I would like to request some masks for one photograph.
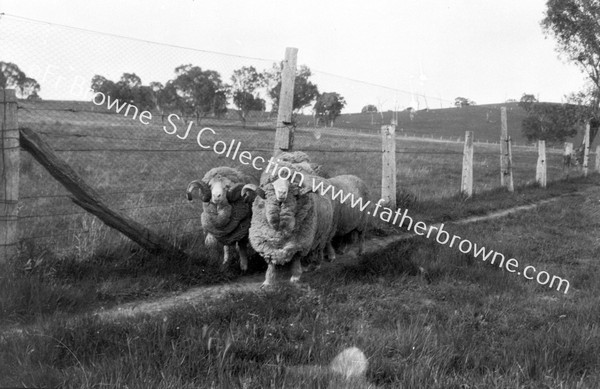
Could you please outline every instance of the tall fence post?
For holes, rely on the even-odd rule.
[[[596,148],[595,166],[595,170],[596,172],[600,172],[600,146],[599,144]]]
[[[20,152],[16,97],[15,90],[9,89],[0,89],[0,99],[1,103],[0,112],[1,135],[0,140],[0,171],[2,175],[0,182],[0,264],[6,263],[17,254],[18,201]]]
[[[512,168],[512,159],[511,140],[508,135],[506,107],[501,107],[501,135],[500,139],[501,151],[500,159],[501,165],[501,186],[507,187],[510,192],[514,192]]]
[[[381,127],[382,143],[382,198],[390,209],[396,208],[396,158],[395,125],[386,125]]]
[[[286,48],[281,78],[281,86],[279,100],[278,114],[276,126],[276,130],[274,150],[274,157],[284,151],[292,150],[293,146],[294,130],[295,125],[292,120],[294,89],[294,85],[296,73],[297,54],[298,48]]]
[[[590,123],[589,120],[586,124],[584,135],[583,144],[584,149],[583,152],[583,171],[584,177],[587,177],[588,173],[589,147],[590,149]]]
[[[538,140],[538,157],[536,169],[536,180],[542,188],[546,188],[547,184],[547,172],[546,157],[546,153],[545,140]]]
[[[470,198],[473,194],[473,131],[466,131],[465,136],[464,148],[463,155],[463,162],[461,184],[461,193],[466,195]]]

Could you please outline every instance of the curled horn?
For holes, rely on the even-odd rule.
[[[241,196],[241,192],[244,185],[243,183],[239,183],[237,184],[236,184],[231,188],[227,191],[226,196],[229,203],[236,202]]]
[[[198,188],[201,196],[201,200],[204,202],[209,202],[211,197],[210,188],[208,184],[200,180],[194,180],[188,184],[187,191],[187,197],[189,201],[192,201],[192,194],[194,189]]]
[[[241,195],[245,202],[249,203],[253,202],[256,196],[257,195],[263,199],[267,198],[266,197],[264,190],[256,185],[252,184],[247,184],[245,185],[244,185],[241,191]]]

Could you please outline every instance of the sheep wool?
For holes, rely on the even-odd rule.
[[[300,189],[296,186],[290,186],[290,192],[284,201],[278,201],[275,196],[272,181],[278,177],[264,172],[261,178],[261,183],[266,195],[264,199],[257,197],[254,201],[252,208],[252,221],[249,233],[250,244],[267,262],[279,265],[286,264],[299,256],[302,260],[310,260],[311,254],[320,255],[334,232],[333,221],[333,208],[331,201],[315,193],[300,194]],[[299,151],[280,154],[277,159],[280,167],[287,167],[294,171],[298,171],[306,175],[314,174],[313,168],[309,163],[309,157],[304,153]]]
[[[212,234],[219,243],[225,245],[232,245],[247,236],[251,221],[251,205],[246,204],[241,198],[230,204],[223,204],[218,206],[211,202],[203,203],[203,212],[201,216],[202,227],[206,233]],[[256,181],[253,177],[246,175],[235,169],[227,167],[216,167],[207,172],[202,180],[207,183],[215,179],[227,179],[233,183],[251,183]]]

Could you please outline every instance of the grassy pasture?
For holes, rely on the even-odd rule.
[[[0,329],[31,324],[38,327],[19,336],[0,336],[0,386],[83,387],[117,386],[140,387],[238,387],[242,388],[328,387],[327,378],[291,375],[288,367],[327,364],[342,348],[356,344],[369,357],[368,381],[379,387],[434,388],[484,387],[595,387],[600,380],[598,354],[598,288],[593,277],[600,248],[597,238],[600,228],[593,205],[599,198],[574,195],[529,212],[490,222],[452,227],[450,231],[571,281],[571,290],[565,296],[456,251],[426,240],[416,240],[385,252],[309,275],[303,289],[275,293],[230,295],[225,303],[172,309],[159,316],[144,316],[107,322],[87,313],[127,301],[168,295],[196,285],[228,281],[238,276],[235,267],[224,273],[205,254],[199,231],[200,204],[185,200],[185,185],[216,165],[240,166],[237,162],[200,149],[192,136],[185,141],[164,132],[158,118],[146,127],[137,121],[108,114],[25,110],[19,112],[21,125],[37,129],[86,181],[126,214],[166,235],[198,257],[178,262],[149,256],[69,203],[62,188],[24,152],[21,167],[21,206],[22,261],[3,272],[0,281]],[[548,154],[548,180],[554,182],[545,191],[530,185],[535,176],[536,150],[519,147],[514,148],[516,194],[510,195],[499,189],[498,146],[475,144],[475,198],[465,202],[459,195],[462,144],[397,138],[399,206],[408,208],[412,217],[426,221],[450,221],[599,185],[599,176],[562,181],[561,155]],[[306,151],[331,174],[356,174],[368,182],[375,200],[380,196],[380,135],[335,128],[316,131],[310,127],[297,130],[295,148]],[[238,139],[254,155],[270,156],[274,131],[263,125],[242,129],[232,120],[202,122],[218,133],[206,141]],[[374,223],[369,235],[399,233],[398,229]],[[416,265],[426,268],[429,279],[414,276]],[[66,236],[27,240],[28,236],[54,235],[64,232]],[[259,262],[253,262],[253,271],[263,271]],[[75,313],[84,314],[74,321],[70,316]]]
[[[178,123],[178,134],[168,135],[162,128],[164,124],[169,131],[171,126],[156,115],[148,126],[136,120],[109,113],[89,103],[57,102],[43,102],[37,104],[25,103],[19,112],[20,124],[38,130],[67,162],[91,185],[106,196],[109,202],[130,216],[177,240],[187,239],[199,226],[199,203],[187,203],[184,194],[186,184],[193,179],[199,178],[212,167],[223,165],[241,168],[254,175],[261,174],[257,170],[198,146],[195,137],[201,127],[210,126],[217,134],[207,136],[203,142],[211,144],[220,139],[228,144],[234,139],[241,143],[241,150],[248,150],[255,156],[269,157],[273,146],[274,130],[259,121],[244,130],[233,117],[220,120],[205,119],[201,125],[195,125],[188,139],[179,139],[185,132],[185,123]],[[71,203],[62,187],[23,152],[21,171],[22,214],[21,227],[24,249],[31,257],[40,246],[59,254],[77,247],[77,255],[94,252],[99,248],[117,245],[124,242],[117,234],[105,228],[94,218],[85,214]],[[459,190],[463,147],[461,143],[433,142],[402,137],[400,132],[397,141],[398,186],[401,193],[409,193],[424,202],[454,196]],[[349,129],[317,129],[300,127],[295,136],[295,149],[307,151],[316,162],[322,164],[331,175],[354,174],[364,179],[372,190],[372,200],[380,198],[381,175],[380,138],[377,133],[358,133]],[[499,151],[497,145],[475,144],[474,179],[476,194],[499,187]],[[530,184],[535,176],[536,151],[530,148],[514,147],[514,168],[515,186]],[[548,180],[562,179],[561,157],[556,151],[548,150]],[[468,110],[445,110],[452,127],[456,127],[456,112]]]
[[[23,335],[3,338],[0,350],[0,385],[60,387],[255,388],[337,387],[322,377],[290,374],[293,367],[327,364],[341,349],[354,345],[362,349],[370,361],[366,376],[372,387],[387,388],[595,388],[600,381],[598,317],[598,283],[594,281],[600,247],[597,238],[600,228],[594,207],[600,197],[598,176],[577,184],[592,190],[587,196],[575,195],[511,217],[478,224],[447,227],[452,232],[569,280],[572,286],[567,295],[546,288],[446,246],[441,246],[426,239],[407,242],[383,253],[362,257],[356,261],[311,274],[302,288],[260,293],[229,294],[224,303],[195,305],[166,311],[157,316],[143,315],[134,318],[107,320],[91,315],[72,320],[63,315],[47,316],[41,331],[25,331]],[[414,276],[414,266],[423,266],[430,276],[426,278]]]

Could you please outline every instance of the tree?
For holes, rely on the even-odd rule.
[[[377,107],[374,105],[370,104],[365,106],[361,109],[361,113],[370,113],[374,112],[374,113],[378,112]]]
[[[116,83],[100,75],[96,75],[92,78],[91,85],[91,89],[96,93],[102,93],[120,101],[135,105],[141,110],[150,110],[156,107],[156,98],[153,86],[144,86],[139,76],[134,73],[123,73],[119,81]]]
[[[234,71],[231,78],[232,84],[230,88],[234,103],[238,109],[238,115],[239,115],[245,128],[247,115],[251,111],[265,111],[265,100],[258,96],[257,89],[265,85],[263,74],[257,72],[253,66],[248,67],[243,67]]]
[[[591,116],[587,117],[597,123],[600,118],[600,23],[600,5],[597,1],[583,0],[548,0],[545,16],[541,23],[544,33],[556,39],[558,52],[575,64],[587,75],[592,84],[588,91],[588,100],[591,108],[587,113]],[[598,131],[598,127],[594,125],[595,129],[590,131],[590,145]]]
[[[218,90],[215,94],[213,106],[213,112],[216,117],[220,118],[228,111],[227,106],[227,92],[226,88],[221,90]],[[264,111],[264,105],[263,108]]]
[[[193,115],[198,122],[211,113],[214,113],[216,102],[221,98],[217,94],[217,92],[225,89],[218,72],[211,70],[202,70],[200,67],[189,64],[180,66],[175,69],[176,78],[172,82],[173,86],[176,90],[179,97],[177,104],[183,115]]]
[[[569,104],[541,103],[537,102],[520,102],[518,105],[525,109],[528,115],[522,122],[522,133],[529,141],[540,140],[544,140],[550,143],[556,143],[563,142],[568,138],[575,136],[577,133],[577,129],[582,123],[582,118],[580,110],[578,106]]]
[[[33,96],[31,99],[39,99],[38,92],[40,91],[41,87],[36,80],[27,76],[17,65],[13,63],[0,61],[0,88],[6,89],[9,88],[15,88],[16,90],[17,97],[22,98],[26,98]]]
[[[519,102],[518,106],[529,112],[533,104],[539,102],[533,94],[528,94],[524,93],[521,98]]]
[[[455,99],[455,103],[454,105],[459,108],[476,105],[477,104],[473,101],[467,98],[461,97],[456,97]]]
[[[376,106],[372,104],[368,104],[361,109],[361,113],[371,113],[371,125],[375,124],[374,123],[374,113],[377,113],[378,111]]]
[[[312,104],[319,94],[318,87],[309,80],[309,78],[312,74],[309,68],[302,64],[296,75],[294,85],[293,112],[297,112]],[[278,110],[281,85],[281,79],[282,63],[278,66],[274,64],[272,69],[263,73],[273,104],[272,111],[275,112]]]
[[[319,95],[313,108],[319,118],[323,118],[327,121],[329,121],[331,128],[335,120],[341,113],[342,110],[346,104],[345,100],[342,96],[335,92],[326,92]]]

